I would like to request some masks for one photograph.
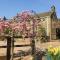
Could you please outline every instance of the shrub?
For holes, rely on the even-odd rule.
[[[47,41],[47,37],[46,33],[45,28],[44,28],[41,26],[39,26],[37,33],[37,40],[39,41],[40,39],[40,42],[46,42]]]

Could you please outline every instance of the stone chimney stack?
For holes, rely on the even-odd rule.
[[[51,11],[52,13],[56,12],[55,6],[53,6],[55,5],[51,6]]]

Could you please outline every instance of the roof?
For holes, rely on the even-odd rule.
[[[51,16],[52,12],[45,12],[37,14],[41,17],[47,16]]]

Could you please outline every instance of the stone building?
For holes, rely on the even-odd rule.
[[[40,20],[41,25],[45,28],[47,36],[48,36],[50,40],[55,39],[60,39],[60,21],[57,17],[56,10],[55,11],[55,6],[52,6],[50,11],[42,13],[39,13],[38,16],[39,16],[41,21]]]

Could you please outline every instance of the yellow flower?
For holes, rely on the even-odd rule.
[[[60,47],[55,47],[55,48],[51,46],[48,47],[48,52],[52,53],[53,55],[57,55],[60,51]]]
[[[59,50],[60,53],[60,46],[58,50]]]
[[[59,51],[58,49],[60,48],[53,48],[54,50],[54,55],[57,55]]]

